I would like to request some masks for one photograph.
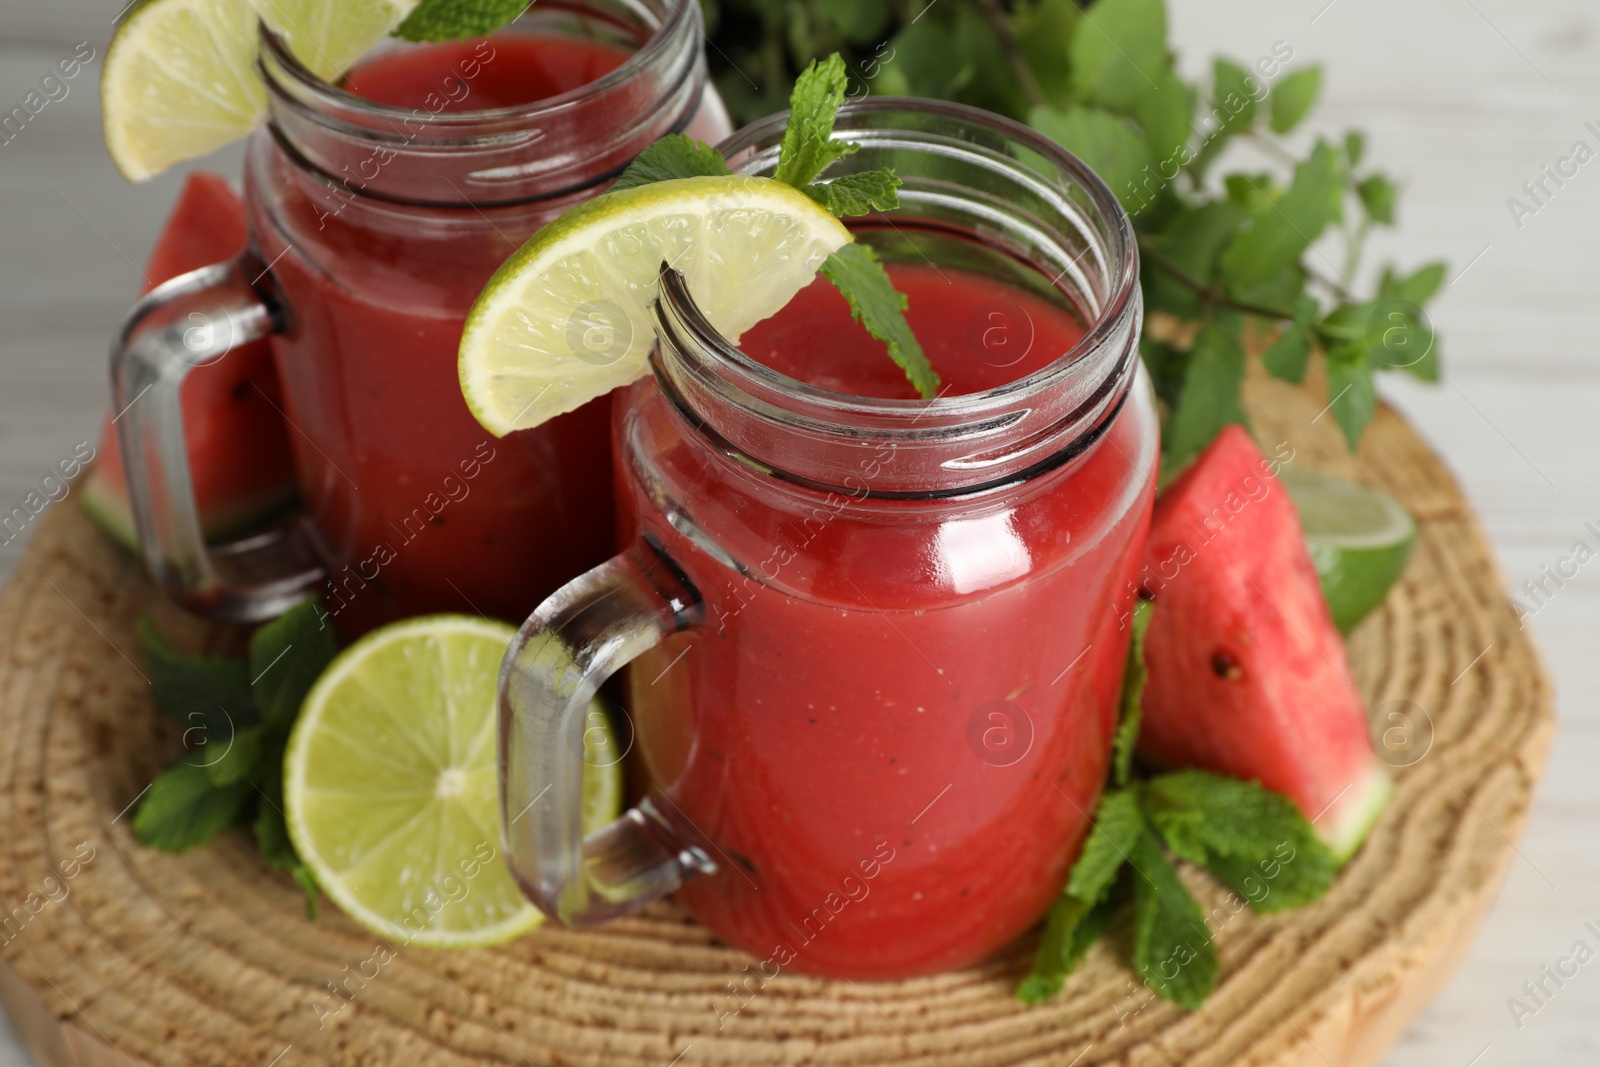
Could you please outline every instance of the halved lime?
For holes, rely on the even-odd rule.
[[[1414,520],[1398,502],[1378,490],[1309,469],[1283,467],[1279,477],[1297,508],[1325,597],[1336,625],[1345,633],[1377,606],[1401,573],[1413,547],[1416,531]]]
[[[310,691],[283,758],[285,810],[291,841],[323,890],[341,909],[374,934],[407,944],[444,948],[490,945],[517,937],[542,919],[520,893],[502,860],[496,763],[497,681],[501,660],[516,631],[508,625],[474,617],[441,615],[409,620],[374,631],[340,654]],[[586,828],[595,829],[616,818],[622,799],[620,755],[598,704],[587,729],[583,808]]]
[[[250,132],[266,113],[266,91],[255,69],[260,19],[282,34],[297,58],[318,76],[332,80],[402,21],[418,0],[141,0],[121,20],[109,45],[101,80],[102,116],[105,141],[115,164],[130,181],[143,181],[175,163],[202,156]]]
[[[538,425],[644,375],[654,334],[647,312],[657,293],[660,264],[666,262],[686,275],[690,291],[712,325],[731,340],[780,309],[812,279],[825,259],[854,238],[834,216],[797,189],[770,179],[742,176],[680,178],[608,193],[573,209],[534,235],[492,278],[470,311],[460,347],[460,379],[469,408],[485,428],[497,435]]]

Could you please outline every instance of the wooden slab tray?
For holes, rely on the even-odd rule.
[[[0,603],[0,908],[1,995],[30,1054],[47,1067],[141,1064],[630,1065],[860,1065],[874,1067],[1149,1064],[1353,1067],[1375,1063],[1461,961],[1511,861],[1553,731],[1548,684],[1471,512],[1444,466],[1393,411],[1381,410],[1355,459],[1346,454],[1315,393],[1252,380],[1248,403],[1264,443],[1288,442],[1298,462],[1371,482],[1400,498],[1420,520],[1420,538],[1409,570],[1384,607],[1351,637],[1352,662],[1371,707],[1400,699],[1431,742],[1421,759],[1397,771],[1398,797],[1329,896],[1313,907],[1270,918],[1241,912],[1220,927],[1221,984],[1203,1012],[1188,1014],[1150,996],[1107,944],[1098,945],[1055,1003],[1030,1011],[1010,998],[1033,947],[1028,940],[985,966],[917,981],[864,985],[781,974],[734,1015],[728,987],[752,960],[723,946],[669,903],[590,933],[544,928],[502,949],[441,953],[409,948],[375,965],[375,940],[325,903],[319,923],[307,922],[298,889],[265,869],[245,833],[181,858],[139,848],[130,835],[127,809],[174,753],[175,737],[149,700],[132,627],[145,612],[190,649],[234,650],[240,635],[168,609],[132,560],[97,533],[71,504],[54,507]],[[338,1014],[328,983],[378,972]],[[1208,910],[1224,897],[1205,874],[1184,872]]]

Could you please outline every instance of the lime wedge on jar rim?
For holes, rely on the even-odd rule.
[[[699,307],[713,326],[731,340],[780,309],[813,278],[825,259],[854,238],[833,215],[799,190],[771,179],[746,176],[709,176],[669,180],[604,194],[570,211],[535,234],[492,278],[468,314],[460,349],[460,381],[469,408],[484,428],[497,435],[535,426],[645,375],[654,332],[647,312],[657,293],[660,264],[665,262],[683,273]]]
[[[1376,489],[1309,469],[1283,467],[1279,476],[1299,512],[1303,530],[1333,621],[1345,633],[1380,604],[1406,564],[1415,542],[1416,528],[1413,518],[1397,501]]]
[[[443,615],[408,620],[373,631],[339,655],[309,692],[283,757],[285,811],[291,842],[323,891],[350,917],[378,936],[423,947],[456,948],[497,944],[525,933],[543,918],[518,890],[502,859],[496,760],[498,670],[515,628],[475,617]],[[595,704],[584,736],[583,821],[587,831],[615,820],[622,803],[621,755],[599,704]]]
[[[283,37],[295,56],[316,76],[332,81],[402,21],[418,0],[140,0],[123,16],[109,45],[101,78],[102,117],[105,142],[115,164],[128,180],[142,181],[179,162],[204,155],[249,133],[266,113],[266,91],[254,67],[258,49],[258,21],[263,20]]]

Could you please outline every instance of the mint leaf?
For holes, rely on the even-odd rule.
[[[1125,789],[1107,791],[1101,798],[1091,831],[1085,840],[1081,854],[1072,869],[1064,893],[1089,905],[1097,904],[1109,890],[1118,871],[1127,860],[1144,828],[1144,822],[1134,793]]]
[[[1166,9],[1162,0],[1101,0],[1083,13],[1082,22],[1074,33],[1069,50],[1073,84],[1078,94],[1091,102],[1129,115],[1147,95],[1158,91],[1159,77],[1168,70]]]
[[[315,599],[307,599],[278,618],[260,627],[251,637],[249,665],[255,702],[265,723],[276,731],[285,732],[294,724],[306,694],[337,653],[337,639],[331,628],[321,619]]]
[[[730,170],[723,156],[713,147],[685,135],[675,134],[662,137],[646,148],[623,172],[612,186],[612,190],[628,189],[665,180],[699,176],[720,176],[729,174]]]
[[[1034,108],[1029,115],[1029,125],[1056,141],[1083,160],[1098,174],[1131,214],[1136,213],[1153,201],[1162,185],[1158,175],[1146,171],[1152,161],[1147,143],[1128,121],[1108,111],[1082,106],[1074,106],[1064,110],[1044,106]]]
[[[1032,4],[1020,5],[1012,18],[1014,36],[1047,99],[1053,101],[1063,101],[1072,93],[1072,70],[1064,59],[1068,55],[1070,44],[1082,18],[1082,12],[1072,0],[1038,0]]]
[[[1317,303],[1308,297],[1301,297],[1296,303],[1293,320],[1285,324],[1279,336],[1263,353],[1262,362],[1268,373],[1282,380],[1298,384],[1303,381],[1312,345],[1311,323],[1318,311]]]
[[[173,853],[180,853],[210,842],[220,832],[235,822],[253,789],[249,783],[241,782],[219,787],[213,784],[206,769],[180,760],[160,775],[141,799],[132,823],[136,838],[146,846]]]
[[[1358,183],[1356,189],[1368,217],[1373,222],[1381,225],[1392,226],[1395,221],[1395,204],[1398,194],[1398,190],[1392,181],[1384,176],[1375,174]]]
[[[914,21],[890,40],[889,48],[881,50],[882,61],[875,56],[865,64],[868,69],[877,69],[872,84],[873,92],[885,95],[916,96],[952,99],[970,83],[976,70],[964,54],[956,34],[933,17]]]
[[[1140,339],[1140,355],[1151,378],[1158,398],[1169,407],[1175,407],[1181,394],[1188,355],[1170,343],[1154,340],[1147,335]]]
[[[1163,852],[1155,836],[1147,830],[1139,836],[1131,855],[1135,901],[1133,968],[1157,994],[1188,1009],[1197,1010],[1215,987],[1219,971],[1218,959],[1202,911]]]
[[[1242,324],[1237,312],[1218,312],[1205,323],[1195,339],[1178,402],[1167,426],[1164,441],[1169,457],[1181,461],[1203,449],[1224,426],[1233,423],[1248,424],[1239,400],[1246,362],[1240,341]]]
[[[836,216],[856,216],[891,210],[899,205],[898,190],[903,183],[891,169],[880,169],[844,175],[824,182],[814,182],[801,190]]]
[[[860,45],[874,44],[882,38],[892,19],[893,10],[888,0],[818,0],[815,11],[822,21],[828,24],[850,43]]]
[[[1051,908],[1047,917],[1045,930],[1037,947],[1031,971],[1018,986],[1015,996],[1024,1004],[1035,1005],[1044,1002],[1058,993],[1071,969],[1067,964],[1067,954],[1072,945],[1076,930],[1093,907],[1076,898],[1063,895]]]
[[[514,20],[531,5],[531,0],[422,0],[391,34],[412,42],[440,42],[487,35]]]
[[[1272,90],[1270,98],[1270,126],[1273,131],[1280,134],[1288,133],[1302,121],[1314,106],[1320,90],[1322,72],[1320,67],[1313,66],[1288,75],[1281,79]],[[1355,156],[1359,156],[1361,146],[1357,144]],[[1350,144],[1347,136],[1346,149],[1349,156]],[[1356,165],[1357,160],[1352,159],[1350,165]]]
[[[1356,129],[1346,132],[1344,144],[1348,167],[1353,169],[1359,165],[1364,157],[1366,143],[1364,134]]]
[[[904,372],[915,389],[926,399],[935,396],[941,384],[903,314],[908,305],[907,297],[897,291],[870,246],[856,242],[842,247],[824,262],[820,271],[849,302],[853,318],[864,326],[871,335],[885,343],[890,357]]]
[[[780,147],[779,163],[774,175],[776,179],[798,188],[808,185],[832,163],[858,149],[859,145],[831,138],[837,113],[845,98],[846,77],[843,59],[835,53],[820,62],[815,61],[798,77],[790,99],[790,115]]]
[[[1157,77],[1155,89],[1141,100],[1133,113],[1144,131],[1157,176],[1169,186],[1186,160],[1182,151],[1192,136],[1196,94],[1175,74],[1169,70]]]
[[[1255,120],[1260,84],[1247,70],[1230,60],[1220,57],[1214,60],[1212,101],[1213,113],[1221,119],[1217,135],[1224,137],[1249,128]]]
[[[1341,154],[1320,140],[1309,158],[1297,166],[1289,189],[1267,210],[1262,212],[1223,252],[1220,262],[1224,277],[1231,283],[1259,282],[1293,269],[1315,240],[1337,216],[1343,185]]]
[[[1263,353],[1262,359],[1265,369],[1274,377],[1297,384],[1303,381],[1311,347],[1311,334],[1306,326],[1292,322],[1284,326],[1279,336]]]
[[[1395,274],[1392,268],[1385,269],[1380,283],[1379,292],[1380,297],[1407,300],[1420,305],[1432,299],[1443,285],[1447,270],[1447,265],[1441,261],[1425,265],[1406,277]]]
[[[1030,973],[1020,982],[1015,995],[1024,1004],[1035,1005],[1044,1002],[1059,992],[1066,978],[1082,961],[1093,944],[1102,936],[1117,912],[1126,901],[1113,893],[1090,909],[1075,898],[1063,896],[1052,906]]]
[[[982,4],[962,3],[953,8],[955,38],[963,66],[971,72],[958,96],[962,102],[1001,114],[1016,114],[1028,108],[1030,100],[1019,79],[1018,69],[1002,43],[994,23],[982,10]]]
[[[1375,414],[1377,403],[1374,370],[1369,350],[1364,343],[1342,346],[1328,351],[1326,358],[1329,382],[1329,400],[1331,409],[1352,451],[1356,449],[1365,428]]]
[[[1144,813],[1175,854],[1188,861],[1207,868],[1251,903],[1254,909],[1267,914],[1301,906],[1325,895],[1338,871],[1340,863],[1293,801],[1256,783],[1191,769],[1158,777],[1141,786],[1140,797]]]
[[[1278,185],[1270,173],[1257,172],[1253,173],[1238,173],[1227,175],[1223,180],[1229,201],[1244,209],[1251,216],[1256,217],[1265,215],[1273,211],[1284,190]]]
[[[1247,70],[1220,56],[1213,63],[1212,91],[1209,108],[1200,120],[1204,141],[1192,167],[1197,177],[1204,175],[1212,164],[1223,152],[1235,134],[1247,131],[1255,122],[1260,85]]]
[[[314,877],[299,858],[288,835],[283,811],[282,784],[281,772],[268,776],[261,786],[261,801],[258,805],[254,828],[258,848],[271,868],[287,871],[306,894],[306,909],[308,918],[314,921],[317,917],[318,887]],[[282,767],[282,745],[269,755],[268,764],[275,768]]]
[[[1142,721],[1142,696],[1148,678],[1144,658],[1145,635],[1147,631],[1152,608],[1150,603],[1141,600],[1135,607],[1130,617],[1131,632],[1120,698],[1119,720],[1113,739],[1112,780],[1117,787],[1126,786],[1130,777],[1132,762]]]
[[[137,627],[145,663],[150,675],[153,699],[184,732],[184,746],[203,745],[213,739],[231,737],[236,730],[254,725],[259,721],[247,671],[242,661],[184,655],[173,649],[159,633],[148,618],[142,618]]]
[[[198,751],[190,756],[187,761],[202,766],[213,786],[224,787],[252,780],[259,768],[264,729],[260,725],[238,731],[227,739],[211,739]]]
[[[1118,875],[1146,827],[1134,793],[1129,790],[1111,790],[1102,795],[1091,831],[1060,898],[1052,907],[1030,974],[1020,983],[1015,996],[1024,1003],[1037,1004],[1056,994],[1123,902],[1113,894]]]

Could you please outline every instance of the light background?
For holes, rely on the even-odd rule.
[[[1453,281],[1433,311],[1444,341],[1446,384],[1435,388],[1390,380],[1384,389],[1449,460],[1487,524],[1511,594],[1583,539],[1600,548],[1584,522],[1600,523],[1600,340],[1600,158],[1588,164],[1519,229],[1506,202],[1581,139],[1600,152],[1600,6],[1589,0],[1171,0],[1174,42],[1193,76],[1220,50],[1247,63],[1287,41],[1300,64],[1325,62],[1324,100],[1309,125],[1336,135],[1354,124],[1369,133],[1368,157],[1402,180],[1401,228],[1374,241],[1376,255],[1410,265],[1441,256],[1451,260]],[[107,406],[107,343],[139,285],[138,271],[181,180],[172,174],[135,188],[119,179],[101,147],[96,82],[116,5],[98,0],[0,0],[0,113],[19,103],[41,75],[80,40],[94,45],[98,59],[0,152],[0,507],[8,511],[84,439],[93,444]],[[1462,971],[1395,1049],[1387,1067],[1531,1067],[1600,1062],[1600,961],[1589,964],[1518,1030],[1506,1001],[1581,938],[1600,948],[1582,924],[1600,920],[1600,669],[1600,565],[1597,559],[1559,591],[1531,624],[1556,681],[1560,732],[1521,853]],[[0,1022],[0,1067],[28,1063]],[[15,568],[23,545],[0,546],[0,580]],[[238,174],[237,149],[205,161],[211,169]]]

